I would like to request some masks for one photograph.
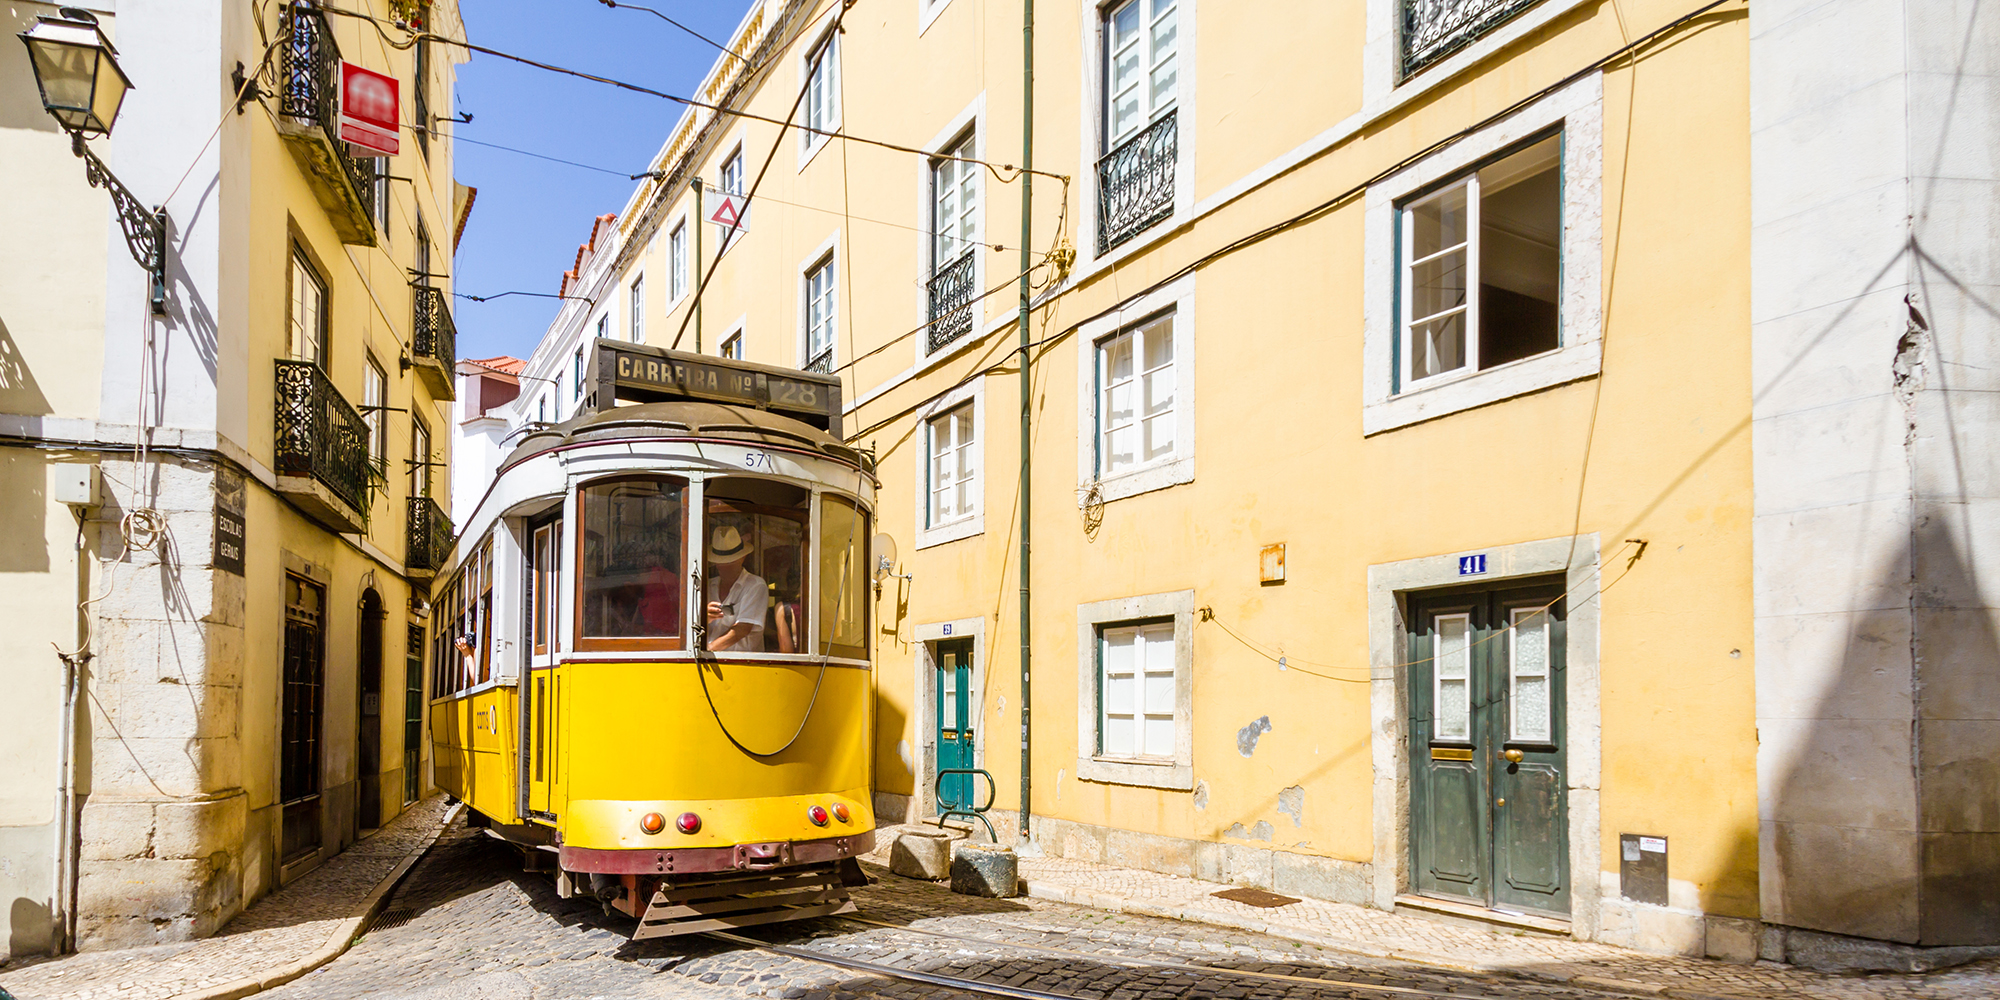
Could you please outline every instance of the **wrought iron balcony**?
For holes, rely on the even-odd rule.
[[[972,331],[974,310],[971,304],[973,295],[975,250],[968,250],[959,257],[938,270],[927,284],[929,310],[928,351],[934,353]]]
[[[833,352],[831,347],[823,350],[801,366],[802,370],[816,373],[827,374],[832,372]]]
[[[1402,75],[1407,76],[1467,45],[1488,31],[1535,4],[1540,0],[1401,0],[1400,34]]]
[[[408,503],[407,545],[405,560],[406,568],[411,575],[434,575],[448,557],[453,539],[452,524],[440,506],[431,497],[410,497]]]
[[[412,321],[414,366],[434,398],[448,400],[455,398],[453,383],[455,363],[455,325],[448,307],[447,292],[424,284],[412,286],[413,315]]]
[[[354,408],[337,391],[317,363],[280,359],[276,364],[274,465],[280,490],[308,514],[335,531],[358,532],[366,529],[371,471],[368,427]]]
[[[1098,161],[1098,206],[1097,251],[1100,255],[1130,239],[1156,223],[1171,216],[1174,208],[1178,143],[1176,108],[1124,142]]]
[[[337,129],[341,55],[323,14],[308,3],[296,2],[287,6],[283,24],[284,35],[280,103],[280,128],[300,165],[314,178],[313,190],[344,242],[374,246],[377,239],[374,224],[376,176],[375,160],[351,156]]]

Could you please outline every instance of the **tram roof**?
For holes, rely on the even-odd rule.
[[[751,407],[709,402],[683,400],[624,405],[601,411],[583,413],[567,421],[541,428],[524,436],[501,464],[502,470],[540,454],[565,447],[649,438],[665,440],[696,439],[816,451],[831,459],[862,468],[862,453],[825,431],[791,417]]]

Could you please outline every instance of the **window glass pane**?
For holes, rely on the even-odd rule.
[[[1176,95],[1177,73],[1177,11],[1172,3],[1162,3],[1155,1],[1155,19],[1151,33],[1150,62],[1150,111],[1157,112],[1173,102]]]
[[[1419,379],[1458,369],[1465,364],[1465,314],[1459,311],[1444,318],[1416,325],[1411,331],[1409,346],[1413,379]]]
[[[579,500],[583,509],[580,595],[582,607],[582,635],[586,638],[676,637],[682,634],[684,581],[683,534],[685,530],[684,483],[679,479],[658,478],[620,481],[584,487]]]
[[[1411,260],[1419,260],[1466,242],[1468,221],[1467,210],[1467,184],[1462,182],[1407,209],[1412,219]]]
[[[1463,741],[1470,739],[1469,702],[1470,629],[1468,615],[1436,615],[1433,625],[1433,666],[1435,677],[1434,738],[1441,740]]]
[[[1142,117],[1139,92],[1141,49],[1140,45],[1142,13],[1140,0],[1133,0],[1110,14],[1107,33],[1107,96],[1109,138],[1114,146],[1139,125]]]
[[[1512,738],[1519,741],[1546,742],[1551,738],[1549,616],[1539,609],[1516,609],[1513,613],[1514,628],[1510,644],[1510,702],[1512,718]]]
[[[820,578],[820,652],[825,655],[861,658],[867,657],[867,601],[868,571],[866,555],[871,538],[868,515],[843,496],[824,495],[821,513]]]
[[[1560,197],[1560,137],[1552,137],[1479,170],[1479,365],[1486,368],[1557,348],[1559,339],[1560,243],[1562,224]]]
[[[301,258],[295,255],[293,262],[292,285],[293,297],[291,313],[291,353],[294,358],[324,365],[323,346],[325,291],[316,274]]]
[[[704,528],[703,573],[707,649],[714,651],[807,653],[803,627],[806,571],[806,532],[810,495],[805,489],[771,481],[733,477],[708,481]]]

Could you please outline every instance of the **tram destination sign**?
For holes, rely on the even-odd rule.
[[[842,407],[839,381],[836,377],[729,359],[599,339],[594,356],[596,400],[599,409],[611,405],[613,400],[652,402],[686,399],[747,406],[782,413],[838,435]]]

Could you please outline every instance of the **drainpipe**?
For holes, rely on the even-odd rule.
[[[56,826],[55,879],[56,912],[52,914],[55,955],[73,952],[75,945],[78,858],[80,854],[80,826],[77,819],[75,765],[76,718],[82,671],[93,656],[88,650],[90,635],[87,599],[89,595],[88,545],[85,530],[88,515],[79,511],[79,528],[75,546],[77,605],[75,616],[76,654],[57,653],[64,667],[63,713],[61,722],[58,771],[60,812]]]
[[[1030,246],[1032,235],[1031,199],[1033,159],[1033,11],[1033,0],[1024,0],[1023,41],[1023,125],[1019,305],[1018,317],[1020,409],[1019,517],[1020,521],[1019,573],[1020,693],[1021,746],[1019,836],[1023,842],[1030,841],[1031,791],[1031,616],[1030,612],[1032,387],[1030,368],[1030,322],[1031,289],[1028,272],[1032,264]]]

